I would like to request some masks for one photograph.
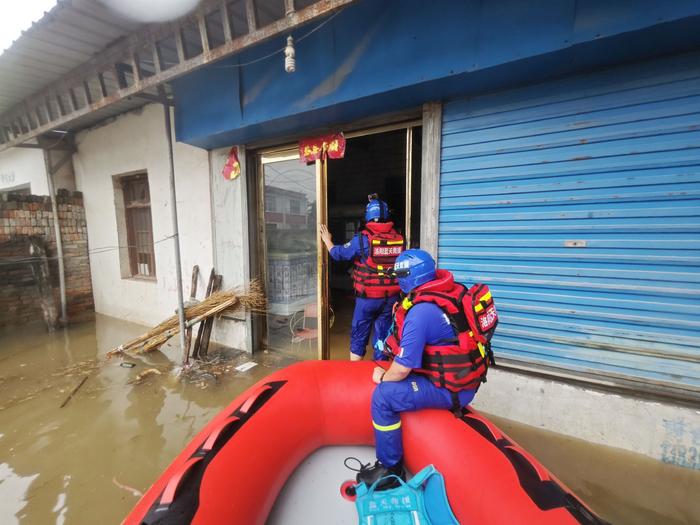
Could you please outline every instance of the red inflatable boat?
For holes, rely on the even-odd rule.
[[[272,374],[238,397],[199,433],[144,495],[123,523],[128,524],[264,524],[288,478],[307,457],[319,448],[332,445],[372,445],[373,437],[369,406],[374,385],[371,381],[372,362],[310,361],[297,364]],[[603,524],[601,520],[535,459],[476,411],[469,409],[460,420],[446,410],[428,410],[405,414],[402,421],[406,464],[409,471],[415,472],[432,463],[445,477],[449,501],[460,523],[466,524]],[[338,479],[349,478],[351,473],[338,463]],[[327,524],[339,523],[329,514]]]

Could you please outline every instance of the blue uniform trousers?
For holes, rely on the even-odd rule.
[[[403,450],[400,413],[428,408],[437,408],[452,409],[452,397],[449,390],[435,386],[428,378],[422,375],[411,373],[407,378],[401,381],[388,381],[378,384],[373,392],[371,410],[375,436],[376,450],[377,457],[384,466],[389,467],[396,465],[403,458]],[[474,398],[476,390],[465,390],[458,393],[461,406],[467,406]]]
[[[374,327],[372,342],[374,353],[374,359],[384,359],[382,352],[377,349],[377,340],[386,338],[392,322],[392,310],[399,297],[398,295],[385,298],[369,298],[357,297],[352,321],[350,350],[353,354],[364,356],[372,327]]]

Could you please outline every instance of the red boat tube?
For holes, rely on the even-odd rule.
[[[371,380],[372,362],[310,361],[297,364],[272,374],[241,395],[211,421],[190,443],[146,493],[125,520],[123,524],[263,524],[287,479],[302,461],[320,447],[332,445],[373,445],[373,437],[370,413],[370,399],[374,385]],[[469,409],[460,420],[447,410],[428,410],[404,414],[402,418],[406,466],[413,473],[432,463],[444,475],[450,504],[461,524],[604,524],[601,520],[535,459],[478,412]]]

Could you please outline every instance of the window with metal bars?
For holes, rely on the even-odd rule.
[[[147,174],[125,176],[120,179],[123,196],[128,248],[129,262],[131,276],[155,278],[156,274],[150,196]]]

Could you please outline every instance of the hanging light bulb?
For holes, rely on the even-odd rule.
[[[287,39],[287,43],[286,47],[284,51],[285,55],[285,71],[288,73],[294,73],[296,69],[295,56],[295,50],[294,45],[293,38],[290,34]]]

